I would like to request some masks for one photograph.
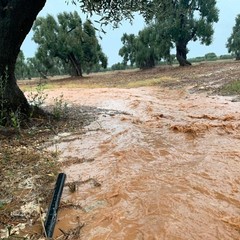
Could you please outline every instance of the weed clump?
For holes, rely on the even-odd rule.
[[[52,113],[55,119],[59,120],[60,119],[66,117],[67,108],[67,104],[64,100],[63,98],[63,94],[61,94],[60,97],[54,98],[54,103]]]
[[[221,94],[226,95],[239,95],[240,93],[240,80],[236,80],[234,81],[233,81],[229,83],[228,83],[221,88],[220,90]]]

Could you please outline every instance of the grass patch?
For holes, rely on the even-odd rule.
[[[38,84],[34,84],[30,85],[20,85],[20,89],[24,92],[36,92],[36,87],[37,89]],[[45,90],[51,89],[55,89],[56,87],[56,85],[49,83],[44,83],[44,86],[42,88],[43,92]]]
[[[175,79],[171,77],[166,77],[168,76],[164,77],[148,79],[133,81],[126,84],[126,87],[131,88],[140,87],[149,86],[153,86],[158,85],[164,82],[176,81],[175,80]]]
[[[240,80],[235,80],[235,81],[228,83],[221,88],[220,90],[221,94],[226,95],[239,95],[240,93]]]
[[[70,80],[66,80],[66,81],[58,83],[56,82],[49,82],[44,84],[44,89],[42,90],[52,90],[62,88],[74,89],[79,88],[103,88],[107,86],[103,84],[99,82],[99,83],[84,82],[84,81],[81,82],[77,80],[74,81]],[[36,91],[36,85],[21,85],[20,87],[23,92],[32,92]]]
[[[52,90],[62,88],[67,88],[71,89],[78,88],[87,88],[91,89],[96,88],[129,88],[149,86],[159,85],[163,83],[170,83],[175,82],[179,78],[174,75],[174,76],[168,74],[168,68],[155,68],[147,70],[115,71],[106,73],[94,73],[89,75],[82,78],[57,78],[45,80],[20,81],[19,82],[20,88],[25,92],[31,92],[37,85],[42,84],[44,85],[43,90]]]

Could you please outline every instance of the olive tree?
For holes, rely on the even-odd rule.
[[[83,57],[82,62],[82,66],[83,70],[87,73],[89,73],[92,71],[96,71],[101,68],[107,68],[107,58],[105,54],[104,54],[96,36],[96,32],[91,22],[92,21],[87,20],[83,25],[82,43]]]
[[[137,36],[130,34],[124,34],[121,39],[123,46],[119,51],[119,55],[123,57],[123,63],[126,65],[129,61],[131,66],[134,64],[141,69],[150,68],[154,67],[158,63],[163,59],[169,62],[171,57],[170,52],[171,47],[172,49],[172,44],[170,40],[162,37],[160,28],[156,28],[156,24],[152,24],[140,31]]]
[[[212,25],[218,21],[218,10],[216,7],[216,0],[209,0],[205,1],[201,0],[171,0],[173,1],[165,0],[154,0],[153,5],[158,3],[157,11],[153,11],[146,17],[150,20],[154,19],[159,27],[160,31],[163,33],[163,37],[169,40],[169,39],[175,44],[176,48],[176,57],[178,61],[181,66],[192,65],[187,59],[187,55],[188,51],[187,46],[190,41],[194,41],[199,40],[203,44],[210,45],[214,31]]]
[[[16,82],[16,79],[14,74],[16,61],[23,41],[30,30],[37,15],[42,8],[45,4],[45,0],[40,0],[32,1],[30,4],[28,0],[4,0],[0,2],[0,70],[1,96],[1,106],[4,106],[6,112],[18,110],[25,114],[29,114],[30,108],[26,98],[23,93],[19,88]]]
[[[37,58],[42,60],[47,69],[52,67],[50,63],[53,58],[59,58],[65,64],[71,66],[69,74],[73,76],[82,76],[82,70],[89,72],[101,61],[105,63],[101,65],[106,68],[106,58],[102,51],[95,33],[96,32],[90,20],[87,20],[83,25],[81,19],[78,13],[75,11],[71,13],[64,12],[57,15],[57,19],[50,15],[43,17],[39,17],[35,22],[33,28],[34,34],[33,39],[39,46],[36,55]],[[105,59],[101,59],[104,55]]]
[[[235,22],[235,26],[233,28],[231,36],[229,37],[226,45],[229,53],[233,53],[236,57],[236,60],[240,60],[240,16],[239,14],[236,18]]]

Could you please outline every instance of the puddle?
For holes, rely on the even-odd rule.
[[[182,90],[170,90],[151,87],[134,89],[87,89],[75,90],[61,92],[70,102],[113,111],[99,114],[98,119],[85,128],[85,134],[62,135],[49,150],[58,149],[63,172],[67,173],[67,184],[78,183],[73,193],[65,186],[62,201],[71,205],[60,209],[58,222],[55,233],[55,238],[62,234],[59,228],[66,232],[77,227],[80,222],[85,224],[81,229],[79,239],[150,239],[239,239],[240,221],[240,177],[239,173],[240,167],[240,103],[234,103],[222,97],[207,97],[203,94],[191,95]]]

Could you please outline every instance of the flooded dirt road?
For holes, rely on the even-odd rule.
[[[55,233],[55,238],[62,234],[59,228],[66,232],[77,227],[80,223],[84,223],[78,239],[91,240],[95,239],[140,240],[166,239],[170,240],[195,239],[240,239],[240,107],[240,103],[235,103],[224,97],[189,94],[186,90],[170,90],[157,87],[146,87],[131,89],[65,89],[49,91],[49,96],[63,93],[65,100],[70,103],[98,108],[97,119],[84,129],[85,133],[66,133],[55,139],[55,143],[49,149],[58,152],[63,172],[67,173],[67,181],[62,200],[63,204],[60,210]]]

